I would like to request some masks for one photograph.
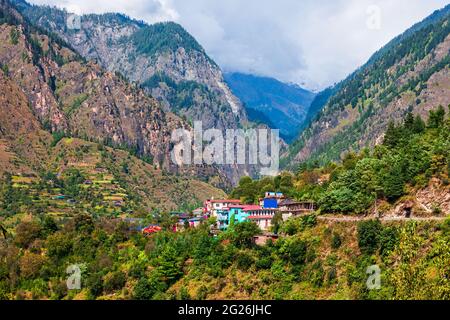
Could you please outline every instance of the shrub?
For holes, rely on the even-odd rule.
[[[399,236],[398,229],[394,227],[389,227],[383,229],[380,235],[379,242],[380,240],[380,255],[385,256],[395,249],[399,241]]]
[[[371,220],[369,221],[363,221],[358,224],[358,243],[360,248],[363,253],[368,254],[372,254],[376,252],[379,248],[380,242],[380,235],[383,229],[382,223],[378,220]]]
[[[146,278],[141,278],[136,285],[134,289],[133,296],[134,299],[139,300],[151,300],[156,292],[155,289]]]
[[[240,253],[237,257],[236,259],[238,268],[244,271],[247,270],[253,265],[254,261],[253,257],[250,254],[246,253]]]
[[[236,247],[247,248],[252,247],[254,243],[253,241],[254,237],[260,233],[261,231],[255,223],[251,222],[244,222],[236,225],[229,229],[227,236],[230,238],[234,245],[238,246]]]
[[[257,259],[255,265],[257,269],[262,270],[267,270],[271,268],[273,261],[270,257],[262,257],[264,258]]]
[[[47,242],[47,250],[48,256],[56,259],[60,259],[68,255],[71,251],[73,246],[73,242],[70,235],[61,233],[62,232],[58,232],[48,237]]]
[[[133,278],[135,279],[139,279],[145,276],[145,267],[144,265],[139,263],[136,263],[132,265],[128,273],[128,276]]]
[[[331,267],[328,272],[327,275],[328,284],[329,283],[334,283],[337,278],[337,271],[336,267]]]
[[[104,283],[103,283],[105,291],[110,293],[123,288],[126,282],[126,277],[124,273],[120,271],[116,271],[118,272],[112,272],[107,274],[104,278]]]
[[[29,253],[31,252],[26,252],[20,259],[20,263],[19,261],[21,275],[25,278],[33,278],[39,275],[41,268],[45,262],[45,258],[39,254]]]
[[[91,275],[88,279],[86,284],[89,288],[90,294],[93,298],[95,298],[99,296],[103,293],[103,279],[101,274],[100,273],[96,273]]]
[[[180,300],[191,300],[191,297],[188,290],[184,285],[180,290],[179,295]]]
[[[204,285],[202,285],[198,290],[196,296],[197,300],[204,300],[206,299],[208,294],[208,290],[206,286]]]
[[[34,222],[24,222],[20,223],[16,228],[15,244],[19,246],[19,247],[23,247],[27,248],[34,240],[40,237],[42,229],[40,225],[36,222],[32,221]]]
[[[58,300],[63,298],[68,294],[67,283],[64,281],[55,281],[52,285],[51,290],[52,288],[52,294],[54,299],[58,299]]]
[[[325,271],[322,265],[322,261],[317,261],[312,267],[309,278],[310,278],[310,281],[314,286],[319,288],[323,286],[325,275]]]
[[[331,245],[333,247],[331,248],[336,250],[340,248],[342,244],[342,240],[341,237],[338,233],[334,233],[333,235]]]

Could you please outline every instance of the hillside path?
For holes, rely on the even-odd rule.
[[[384,222],[411,221],[416,221],[420,222],[431,221],[444,221],[448,218],[446,217],[413,217],[409,218],[403,217],[383,217],[379,220]],[[356,222],[372,220],[375,218],[373,217],[347,217],[325,216],[318,216],[317,219],[322,221],[339,222]]]

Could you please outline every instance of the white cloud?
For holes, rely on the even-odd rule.
[[[73,12],[77,14],[116,12],[125,13],[131,17],[152,23],[170,20],[175,21],[179,19],[178,13],[173,6],[171,0],[97,0],[31,0],[30,3],[44,5],[54,5],[61,8],[66,8],[69,12]]]
[[[198,39],[212,57],[226,70],[256,73],[306,85],[311,88],[322,88],[340,80],[360,66],[377,50],[391,39],[436,10],[446,5],[448,0],[270,0],[114,0],[32,0],[33,3],[57,5],[61,7],[72,8],[80,13],[121,12],[150,23],[170,20],[179,22]],[[367,22],[370,17],[366,10],[372,6],[380,7],[380,29],[369,28]]]

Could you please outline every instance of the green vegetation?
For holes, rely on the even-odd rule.
[[[436,110],[431,110],[427,125],[419,116],[414,117],[411,113],[407,114],[402,124],[390,123],[385,136],[383,144],[375,147],[372,151],[364,150],[359,154],[348,152],[340,164],[331,163],[324,167],[319,167],[318,163],[310,162],[301,164],[295,176],[285,173],[274,179],[266,178],[256,182],[247,177],[243,178],[238,187],[231,193],[233,197],[240,198],[247,203],[254,203],[268,191],[279,190],[298,200],[314,200],[319,204],[321,213],[364,214],[374,205],[375,201],[387,201],[386,205],[393,204],[400,198],[408,193],[408,189],[425,187],[432,177],[437,177],[443,182],[448,181],[448,175],[450,164],[450,122],[443,107],[439,106]]]
[[[440,223],[382,225],[379,221],[360,222],[356,231],[341,225],[333,225],[334,235],[328,226],[319,223],[309,224],[293,233],[260,247],[252,243],[252,237],[260,232],[253,223],[239,224],[216,238],[209,233],[209,222],[198,228],[176,233],[167,230],[149,237],[134,232],[126,223],[116,220],[107,221],[81,214],[64,223],[57,223],[50,217],[36,217],[28,221],[20,222],[6,240],[0,240],[0,298],[5,299],[131,299],[145,300],[154,299],[226,299],[233,298],[264,299],[448,299],[449,288],[444,276],[448,270],[449,257],[448,239],[449,221]],[[366,269],[376,263],[382,271],[382,289],[368,291]],[[81,271],[81,290],[66,290],[67,267],[76,263]]]
[[[20,35],[18,30],[16,28],[12,28],[10,34],[10,38],[11,44],[16,45],[18,44],[18,40]]]
[[[204,53],[203,49],[193,37],[189,33],[185,31],[183,27],[178,24],[171,22],[166,22],[162,23],[158,23],[141,28],[131,36],[131,40],[127,38],[123,41],[132,41],[136,47],[138,52],[148,55],[150,57],[154,57],[155,55],[170,52],[175,52],[180,48],[184,48],[188,54],[194,51]]]
[[[7,64],[1,64],[0,62],[0,68],[6,77],[9,76],[9,68]]]
[[[214,94],[210,92],[207,86],[194,81],[181,81],[177,83],[167,75],[163,73],[157,73],[142,84],[142,87],[150,90],[164,86],[165,90],[167,87],[170,91],[166,96],[172,108],[177,112],[189,109],[196,105],[196,96],[201,96],[209,100],[214,100],[215,98]]]
[[[332,147],[326,156],[301,164],[295,174],[286,172],[277,177],[258,180],[244,177],[230,195],[248,204],[255,203],[268,191],[280,191],[297,200],[314,200],[319,206],[318,212],[285,221],[278,215],[273,219],[274,229],[281,236],[259,247],[254,240],[262,231],[252,222],[233,223],[226,232],[216,234],[214,217],[196,228],[187,228],[179,233],[172,230],[178,219],[167,213],[170,206],[191,209],[200,204],[196,192],[213,193],[209,186],[181,176],[173,176],[134,157],[140,153],[139,147],[119,146],[114,150],[111,139],[105,138],[105,144],[96,144],[70,137],[59,131],[38,138],[44,140],[36,147],[43,154],[42,163],[28,161],[26,152],[12,148],[18,172],[6,173],[0,180],[0,299],[254,299],[450,299],[450,220],[408,221],[391,222],[369,218],[406,206],[415,193],[433,185],[448,191],[450,163],[450,121],[443,106],[430,112],[427,122],[410,113],[400,123],[389,123],[383,145],[358,153],[348,152],[340,163],[330,163],[326,158],[344,151],[344,145],[355,140],[353,136]],[[355,78],[336,101],[332,99],[332,108],[352,107],[360,109],[362,117],[352,128],[351,134],[360,131],[377,106],[369,102],[376,95],[374,86],[379,85],[385,89],[377,98],[380,104],[387,103],[401,92],[377,65],[387,68],[395,65],[406,52],[413,59],[420,59],[439,43],[448,26],[444,24],[428,32],[428,39],[414,39],[406,43],[411,49],[397,44],[372,65],[375,80]],[[177,24],[156,24],[137,36],[142,51],[149,54],[178,48],[177,43],[186,40]],[[147,86],[153,88],[163,83],[180,91],[181,95],[174,98],[181,108],[193,104],[192,97],[203,89],[192,83],[176,83],[161,73],[148,81]],[[33,53],[33,62],[37,64],[43,55],[58,55],[57,46],[48,48],[39,37],[25,30]],[[378,291],[367,288],[368,268],[375,265],[381,270],[382,286]],[[68,290],[68,268],[75,265],[81,271],[81,290]],[[422,90],[429,74],[424,71],[417,84],[409,82],[404,90]],[[140,228],[157,223],[163,231],[147,236],[142,235]],[[65,111],[70,115],[88,97],[76,96]],[[335,223],[328,214],[354,215],[343,223]],[[443,210],[437,202],[427,214],[442,217]],[[0,22],[17,22],[2,10]],[[367,85],[365,96],[355,99],[359,86]],[[47,82],[55,92],[59,83],[50,78]],[[194,42],[182,45],[189,50],[197,50]],[[61,65],[65,59],[54,56],[54,61]],[[406,69],[398,68],[397,75],[405,74]],[[405,61],[406,68],[411,68],[411,61]],[[6,147],[19,145],[8,141]],[[32,149],[37,139],[30,139]],[[362,221],[362,214],[370,217]],[[111,19],[110,14],[100,19]]]
[[[71,105],[66,108],[64,110],[67,115],[70,116],[74,113],[75,113],[77,109],[79,109],[84,102],[89,98],[89,95],[83,93],[73,98],[72,101]]]

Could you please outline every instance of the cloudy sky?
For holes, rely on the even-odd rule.
[[[226,71],[238,71],[274,77],[287,82],[295,82],[311,89],[321,89],[342,79],[361,65],[377,50],[394,37],[430,14],[435,10],[444,7],[450,0],[113,0],[30,0],[36,4],[48,4],[66,8],[70,11],[80,14],[87,13],[122,12],[132,17],[152,23],[160,21],[176,21],[183,25],[204,47],[210,56]]]

